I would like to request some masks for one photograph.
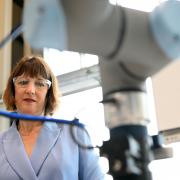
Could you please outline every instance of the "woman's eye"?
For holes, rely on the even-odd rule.
[[[35,82],[36,86],[39,87],[45,87],[45,83],[43,82]]]
[[[28,80],[21,80],[17,83],[20,85],[27,85],[28,84]]]

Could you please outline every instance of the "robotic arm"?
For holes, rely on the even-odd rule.
[[[161,68],[179,55],[179,29],[176,20],[179,14],[179,1],[169,1],[156,8],[152,13],[143,12],[111,5],[107,0],[102,0],[98,1],[94,0],[76,0],[72,2],[71,0],[53,0],[50,2],[47,0],[40,0],[37,2],[34,0],[26,2],[24,10],[23,22],[24,28],[24,35],[34,49],[48,47],[64,50],[64,49],[94,54],[111,59],[116,59],[113,61],[123,62],[133,73],[142,78],[145,78],[160,70]]]
[[[148,141],[147,124],[148,119],[145,82],[146,78],[153,75],[173,60],[179,57],[180,53],[180,26],[178,20],[180,16],[180,2],[175,0],[165,2],[159,6],[151,13],[144,12],[112,5],[106,0],[37,0],[26,1],[24,10],[23,19],[24,36],[29,42],[32,48],[39,49],[46,47],[95,54],[99,55],[100,59],[100,68],[103,92],[103,100],[107,114],[106,121],[109,128],[111,137],[110,141],[104,143],[101,150],[102,154],[106,154],[110,162],[110,172],[115,179],[151,180],[151,175],[148,169],[148,164],[151,160],[151,146]]]
[[[136,87],[149,76],[153,75],[174,59],[178,57],[180,52],[180,42],[179,38],[180,34],[180,30],[176,21],[177,17],[180,15],[179,10],[180,6],[178,1],[168,1],[158,7],[151,13],[143,12],[111,5],[107,0],[102,0],[98,1],[94,0],[76,0],[72,2],[71,0],[53,0],[50,2],[47,0],[32,0],[26,2],[24,10],[23,20],[24,30],[24,35],[34,49],[38,49],[46,47],[55,48],[62,50],[68,50],[81,52],[99,55],[102,59],[106,59],[104,67],[113,66],[112,69],[116,68],[116,74],[111,69],[112,78],[103,83],[105,87],[103,89],[104,95],[110,91],[118,89],[126,88],[130,85]],[[123,73],[117,74],[119,70],[118,68],[121,68],[129,72],[129,76],[122,74]],[[118,78],[123,76],[123,81]],[[115,83],[115,77],[117,82]]]

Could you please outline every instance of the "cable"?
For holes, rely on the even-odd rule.
[[[23,31],[23,25],[21,24],[17,26],[13,29],[12,29],[11,33],[8,34],[0,43],[0,49],[4,47],[4,46],[8,41],[12,39],[13,40],[20,35]]]
[[[36,116],[32,115],[22,114],[16,112],[12,112],[4,111],[0,110],[0,115],[2,116],[11,118],[16,119],[30,120],[35,121],[43,121],[43,122],[45,121],[54,122],[58,123],[71,125],[76,126],[80,128],[83,128],[84,130],[85,125],[79,122],[79,119],[70,120],[58,119],[45,116]]]
[[[82,143],[80,140],[79,141],[77,137],[76,139],[74,128],[76,126],[72,125],[70,128],[70,132],[73,139],[75,143],[79,145],[80,148],[85,149],[91,150],[92,149],[97,148],[101,148],[98,146],[94,146],[91,144],[91,140],[90,139],[91,139],[89,134],[86,128],[83,128],[84,131],[87,136],[86,138],[90,138],[89,139],[89,144]]]
[[[94,146],[83,144],[83,142],[82,142],[76,138],[75,134],[73,130],[74,127],[77,127],[82,129],[85,133],[90,139],[90,137],[87,130],[86,131],[85,125],[79,122],[79,119],[75,118],[72,120],[70,120],[58,119],[45,116],[37,116],[25,114],[21,114],[16,112],[11,112],[0,110],[0,116],[2,116],[14,119],[19,119],[35,121],[46,121],[59,123],[64,124],[70,125],[70,130],[72,138],[77,145],[78,143],[78,146],[84,149],[91,149],[99,147],[97,146],[94,147]]]

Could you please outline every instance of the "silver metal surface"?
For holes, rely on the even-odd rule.
[[[148,116],[148,109],[146,95],[147,97],[146,93],[142,92],[132,92],[126,91],[128,92],[117,92],[112,94],[107,98],[110,99],[106,102],[108,103],[104,103],[105,111],[105,117],[106,123],[109,128],[111,128],[123,125],[147,125],[148,121],[149,123]]]
[[[62,94],[63,96],[68,95],[74,93],[75,93],[93,88],[99,87],[100,85],[100,77],[99,66],[97,65],[95,65],[93,66],[75,71],[65,74],[57,76],[58,81],[59,83],[59,87]]]

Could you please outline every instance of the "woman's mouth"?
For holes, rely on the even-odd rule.
[[[23,100],[30,103],[35,102],[37,102],[33,99],[29,98],[27,98],[23,99]]]

